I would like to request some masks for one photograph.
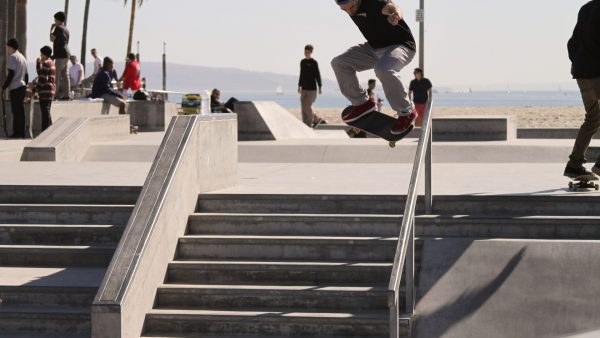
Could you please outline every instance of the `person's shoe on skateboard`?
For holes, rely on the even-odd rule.
[[[409,130],[412,125],[414,128],[414,124],[418,116],[418,113],[413,109],[409,114],[405,115],[400,115],[395,123],[390,130],[391,134],[398,135],[403,133]]]
[[[343,122],[348,123],[356,121],[361,118],[375,110],[376,106],[375,102],[371,98],[369,100],[362,104],[358,106],[354,106],[351,111],[351,112],[344,116],[343,117]]]
[[[584,166],[580,164],[578,165],[574,165],[569,163],[566,167],[564,172],[564,176],[571,178],[575,178],[583,176],[594,176],[594,173],[590,172],[591,171],[586,170]]]

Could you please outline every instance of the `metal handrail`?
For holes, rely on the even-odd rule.
[[[431,111],[434,104],[430,101],[427,105],[417,148],[410,182],[399,235],[395,258],[390,281],[388,288],[388,304],[390,308],[390,338],[398,338],[399,331],[398,327],[399,323],[399,299],[400,287],[405,260],[406,260],[406,311],[411,314],[414,312],[415,301],[414,282],[414,238],[415,212],[418,196],[418,185],[422,170],[423,163],[426,167],[425,174],[425,210],[428,214],[432,212],[433,199],[432,198],[431,172],[432,160],[431,152],[432,138],[432,122]]]

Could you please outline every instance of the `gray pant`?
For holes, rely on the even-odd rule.
[[[56,98],[61,99],[65,97],[70,96],[70,78],[68,74],[68,65],[69,59],[66,58],[62,59],[55,59],[56,77]]]
[[[579,131],[578,135],[576,139],[573,151],[570,157],[570,164],[575,165],[580,165],[586,162],[585,155],[590,144],[591,140],[594,135],[600,128],[600,76],[599,78],[589,79],[576,79],[581,92],[582,98],[586,112],[585,120]],[[600,164],[600,157],[596,162]]]
[[[311,107],[316,100],[317,96],[317,90],[302,90],[300,96],[302,116],[303,123],[311,128],[316,119],[316,115]]]
[[[400,79],[400,71],[411,62],[416,53],[407,47],[401,45],[397,45],[379,49],[374,49],[367,43],[352,47],[342,54],[334,58],[331,63],[340,87],[342,94],[355,106],[361,105],[369,99],[368,95],[366,90],[360,86],[356,73],[359,72],[374,69],[376,76],[380,81],[387,99],[392,109],[401,114],[409,114],[412,110],[412,104],[408,99],[408,95]]]

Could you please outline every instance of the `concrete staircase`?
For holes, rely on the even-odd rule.
[[[0,186],[0,326],[0,337],[90,337],[90,314],[92,302],[140,192],[140,188],[97,187],[6,186]]]
[[[384,337],[388,335],[389,315],[387,291],[401,216],[397,214],[402,205],[381,197],[353,196],[216,195],[202,195],[198,201],[197,212],[189,216],[188,233],[180,239],[175,259],[168,268],[165,284],[158,288],[154,308],[146,316],[144,337]],[[401,334],[408,337],[410,322],[409,316],[401,316]],[[417,268],[422,245],[417,243]]]

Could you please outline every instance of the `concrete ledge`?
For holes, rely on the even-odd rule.
[[[237,123],[235,114],[214,114],[207,116],[178,116],[173,118],[157,154],[140,196],[118,247],[95,299],[92,309],[92,338],[140,337],[146,314],[152,309],[157,288],[164,280],[168,264],[174,258],[179,237],[185,233],[189,215],[193,213],[200,193],[236,185],[237,178]]]
[[[513,117],[503,116],[458,116],[454,117],[443,117],[433,118],[433,141],[501,141],[512,140],[516,138],[516,124]]]
[[[579,130],[578,128],[519,128],[517,131],[517,138],[524,139],[570,139],[575,140],[578,134]],[[596,134],[593,138],[596,139],[600,139],[600,135]]]
[[[97,141],[125,139],[129,136],[129,116],[121,115],[123,116],[111,116],[88,118],[62,118],[57,121],[49,128],[26,146],[23,151],[20,161],[44,161],[73,162],[80,161],[86,153],[91,143]]]
[[[239,102],[235,104],[235,111],[238,116],[238,138],[242,141],[276,140],[297,139],[309,139],[318,137],[314,131],[305,125],[289,112],[275,102],[256,102]]]
[[[177,104],[173,102],[151,101],[128,101],[128,110],[131,120],[131,124],[138,126],[141,131],[165,131],[167,122],[171,117],[177,115]],[[61,118],[86,117],[96,117],[102,115],[118,115],[118,109],[99,100],[77,100],[73,101],[56,101],[52,102],[51,115],[54,122]],[[32,127],[34,135],[41,134],[41,112],[39,106],[39,102],[34,102],[33,122]],[[10,109],[10,103],[6,102],[7,114],[7,126],[9,134],[12,135],[12,113]],[[30,105],[25,103],[26,119],[29,120],[28,114]]]

